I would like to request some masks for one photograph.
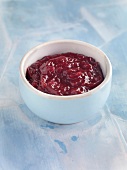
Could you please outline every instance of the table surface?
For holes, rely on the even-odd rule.
[[[98,0],[94,1],[90,0],[37,0],[18,0],[1,0],[0,3],[0,85],[0,170],[127,170],[127,93],[127,19],[127,0]],[[60,39],[75,39],[88,42],[102,49],[108,56],[112,62],[113,70],[113,78],[111,92],[105,107],[99,112],[97,117],[91,119],[77,124],[69,125],[58,125],[43,120],[35,115],[27,108],[22,99],[19,92],[18,79],[18,71],[20,60],[27,51],[36,45],[47,41]]]

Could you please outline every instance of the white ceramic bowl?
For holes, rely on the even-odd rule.
[[[74,123],[82,121],[89,119],[92,115],[97,114],[99,110],[103,107],[108,97],[110,92],[112,73],[112,69],[111,64],[107,56],[101,50],[94,46],[87,43],[75,40],[62,40],[58,41],[54,41],[42,44],[37,46],[29,51],[23,58],[20,64],[20,71],[19,84],[21,95],[24,101],[30,110],[37,115],[42,118],[48,121],[61,124],[67,124]],[[34,88],[27,80],[25,76],[28,65],[29,66],[37,60],[43,57],[43,56],[61,53],[65,53],[66,52],[73,52],[82,54],[93,57],[95,60],[99,62],[103,72],[104,77],[104,81],[98,86],[90,91],[86,93],[77,95],[63,96],[52,95],[44,93]]]

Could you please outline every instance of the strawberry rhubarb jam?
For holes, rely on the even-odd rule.
[[[99,63],[95,61],[92,57],[90,57],[80,54],[68,52],[68,53],[57,54],[53,55],[46,56],[39,60],[38,60],[27,68],[26,77],[30,84],[37,89],[45,93],[51,94],[54,95],[62,95],[60,96],[68,95],[72,95],[81,94],[87,92],[92,89],[98,86],[104,79],[104,77],[101,69]]]

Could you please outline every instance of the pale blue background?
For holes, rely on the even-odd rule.
[[[127,170],[127,0],[71,0],[1,0],[0,3],[0,170]],[[20,60],[27,51],[34,46],[44,42],[59,39],[75,39],[89,42],[103,50],[109,57],[112,63],[113,69],[113,77],[111,93],[109,98],[105,106],[100,112],[97,117],[93,117],[89,121],[85,121],[81,123],[70,125],[58,125],[47,122],[34,115],[25,105],[19,93],[18,78],[18,70]]]

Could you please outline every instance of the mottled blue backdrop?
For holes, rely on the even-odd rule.
[[[36,0],[0,0],[0,170],[127,170],[127,0],[95,0]],[[59,125],[46,122],[35,115],[27,108],[22,99],[19,92],[18,80],[19,64],[21,59],[26,52],[36,45],[47,41],[60,39],[73,39],[85,41],[98,47],[104,51],[109,57],[112,63],[113,69],[113,77],[111,93],[109,98],[104,108],[99,112],[97,117],[94,117],[87,121],[71,125]]]

